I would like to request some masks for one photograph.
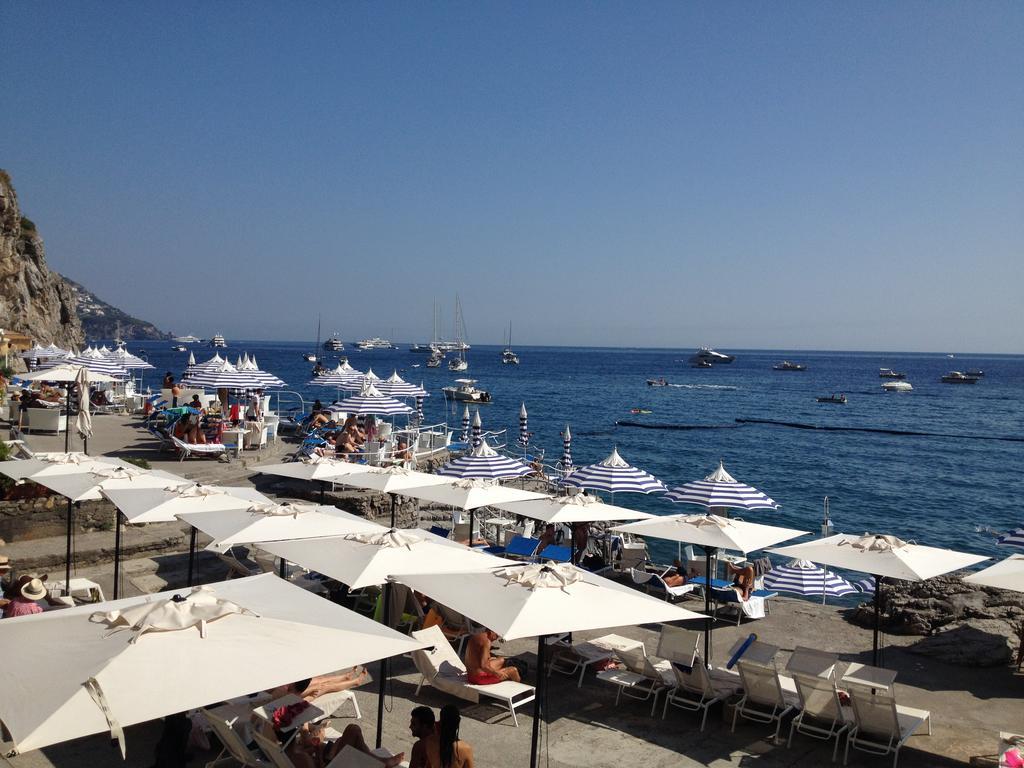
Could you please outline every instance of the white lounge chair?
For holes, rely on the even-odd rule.
[[[237,763],[244,767],[264,768],[272,764],[248,748],[231,724],[207,709],[200,709],[201,712],[222,745],[222,750],[214,759],[206,764],[205,768],[217,768],[222,765]]]
[[[700,731],[704,730],[708,713],[711,706],[724,700],[738,691],[740,687],[739,677],[719,670],[713,672],[708,670],[701,656],[697,653],[687,671],[686,665],[676,662],[672,663],[671,668],[675,678],[675,685],[666,695],[662,718],[666,718],[669,704],[689,711],[702,712]]]
[[[854,723],[852,708],[842,705],[834,677],[822,677],[797,673],[793,676],[799,696],[801,712],[792,720],[787,746],[791,746],[794,731],[822,740],[836,739],[831,761],[836,759],[840,739]]]
[[[617,655],[624,665],[626,669],[608,669],[597,674],[598,679],[618,686],[615,702],[618,706],[622,695],[642,701],[652,700],[651,715],[653,716],[660,693],[675,685],[670,661],[648,656],[643,645],[638,648],[618,650]]]
[[[179,460],[182,461],[193,456],[205,456],[220,455],[224,453],[226,449],[225,445],[220,443],[195,444],[187,443],[172,435],[170,438],[172,445],[179,450],[181,454]]]
[[[508,681],[487,685],[469,684],[465,666],[439,627],[434,626],[411,633],[413,637],[434,647],[412,653],[414,664],[422,676],[416,690],[417,695],[425,682],[438,689],[473,703],[479,702],[481,695],[501,701],[508,707],[515,726],[519,727],[515,709],[535,699],[535,687],[526,684]]]
[[[755,722],[770,724],[774,722],[776,726],[773,738],[778,739],[784,717],[799,707],[799,697],[792,679],[780,675],[774,662],[774,658],[779,649],[766,643],[755,643],[762,646],[763,653],[755,655],[750,653],[750,648],[737,663],[744,694],[735,707],[731,730],[735,731],[737,720],[739,716]]]
[[[896,768],[900,749],[921,725],[927,725],[927,734],[931,735],[931,712],[898,705],[891,694],[856,685],[850,685],[849,690],[855,721],[848,735],[843,764],[847,763],[851,746],[862,751],[880,755],[893,754],[893,768]]]
[[[629,572],[633,583],[639,586],[643,586],[649,594],[663,596],[665,600],[670,602],[681,599],[698,587],[694,584],[686,584],[675,586],[669,586],[659,574],[652,572],[630,568]]]
[[[325,768],[381,768],[382,762],[377,758],[360,751],[351,745],[346,745],[338,754]],[[394,754],[385,749],[373,750],[373,754],[385,758],[390,757]],[[408,766],[408,762],[401,762],[400,766]]]

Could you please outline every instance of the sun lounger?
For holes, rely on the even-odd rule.
[[[429,533],[439,536],[443,538],[448,538],[451,532],[450,529],[441,526],[435,525],[430,527]]]
[[[540,544],[541,540],[517,536],[505,545],[505,556],[515,558],[532,558]]]
[[[468,682],[466,667],[438,626],[413,632],[412,636],[423,642],[432,644],[432,648],[413,651],[413,662],[422,676],[416,690],[417,695],[425,682],[438,689],[474,703],[479,702],[481,696],[497,699],[507,706],[517,728],[516,708],[534,700],[535,696],[535,687],[526,684],[509,681],[488,685],[475,685]]]
[[[700,731],[704,730],[708,713],[711,707],[737,692],[740,688],[740,678],[721,670],[709,671],[700,655],[695,653],[692,665],[686,665],[673,661],[671,668],[675,678],[674,687],[667,692],[663,711],[663,719],[666,718],[669,705],[696,712],[702,712]]]
[[[171,443],[181,452],[180,461],[193,456],[218,456],[224,453],[226,449],[226,445],[219,443],[195,444],[184,442],[172,435],[170,438]]]
[[[797,673],[793,675],[799,696],[801,712],[792,720],[787,746],[791,746],[794,731],[822,740],[836,739],[831,760],[835,761],[840,739],[855,722],[852,708],[842,705],[835,679]]]
[[[237,763],[244,767],[264,768],[273,764],[248,748],[231,724],[207,709],[200,710],[221,744],[223,749],[214,759],[206,764],[205,768],[219,768],[219,766]]]
[[[373,756],[360,751],[351,745],[346,745],[338,754],[325,768],[381,768],[382,762]],[[373,755],[385,758],[390,757],[394,754],[385,749],[373,750]],[[404,761],[399,766],[408,766],[408,761]]]
[[[669,586],[659,574],[652,572],[630,568],[629,572],[633,583],[639,586],[643,586],[648,593],[660,595],[669,602],[681,599],[688,594],[696,589],[697,585],[689,583],[677,586]]]
[[[777,724],[772,738],[777,739],[785,716],[799,708],[799,697],[792,679],[779,674],[774,658],[779,649],[775,646],[755,641],[737,663],[743,690],[743,694],[734,711],[731,729],[734,733],[739,716],[758,723]]]
[[[617,706],[622,695],[642,701],[652,700],[651,715],[653,716],[660,693],[674,686],[674,678],[670,662],[663,659],[648,657],[644,645],[634,649],[620,649],[617,654],[626,669],[608,669],[597,674],[598,679],[618,686],[615,702]]]
[[[609,634],[587,641],[581,641],[570,644],[567,640],[563,639],[553,643],[555,651],[548,668],[548,676],[554,671],[574,675],[578,670],[579,674],[577,687],[581,687],[586,670],[594,665],[614,659],[620,650],[631,650],[642,646],[643,642],[634,640],[614,634]]]
[[[862,751],[880,755],[893,754],[893,768],[896,768],[900,749],[921,725],[927,725],[927,733],[931,735],[931,712],[898,705],[891,693],[885,693],[858,685],[850,685],[849,690],[854,716],[854,726],[849,730],[843,764],[847,763],[851,746]]]
[[[571,555],[571,548],[566,546],[552,545],[548,546],[543,550],[539,554],[540,559],[558,562],[569,562]]]
[[[717,618],[718,609],[723,607],[736,612],[738,626],[745,615],[749,619],[762,619],[769,611],[768,599],[778,597],[778,593],[766,590],[754,590],[747,601],[742,600],[736,590],[731,585],[724,588],[717,588],[712,584],[711,593],[714,606],[714,614]]]

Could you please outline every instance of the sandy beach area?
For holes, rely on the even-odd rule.
[[[771,727],[741,720],[733,734],[721,708],[713,709],[702,734],[694,714],[672,709],[662,720],[660,702],[652,718],[649,704],[625,699],[616,707],[615,688],[588,675],[579,689],[575,678],[554,673],[549,678],[547,723],[542,724],[541,766],[615,768],[626,765],[661,766],[814,766],[830,764],[831,746],[796,734],[791,748],[770,742]],[[905,650],[920,638],[886,636],[884,666],[898,671],[896,694],[901,704],[932,711],[932,734],[912,736],[900,757],[901,766],[993,765],[999,732],[1024,729],[1024,675],[1009,667],[973,668],[951,666]],[[420,703],[436,708],[455,700],[463,711],[462,738],[474,745],[479,766],[528,766],[532,708],[520,709],[518,729],[499,706],[466,704],[427,687],[414,696],[418,677],[409,659],[395,659],[384,725],[385,745],[395,751],[409,750],[408,713]],[[782,662],[797,645],[838,653],[842,662],[870,662],[871,633],[844,620],[841,609],[785,597],[774,600],[768,618],[739,625],[719,620],[714,633],[714,660],[724,662],[727,650],[737,639],[756,631],[759,638],[782,648]],[[154,466],[207,483],[251,484],[251,466],[285,455],[294,446],[281,442],[227,463],[194,459],[183,463],[155,451],[155,441],[130,417],[98,416],[89,453],[144,457]],[[187,537],[179,524],[161,524],[125,531],[126,560],[124,585],[127,596],[184,586]],[[149,766],[160,725],[151,723],[127,730],[128,755],[126,763],[103,735],[1,760],[0,764],[23,768],[50,766]],[[94,580],[111,596],[112,530],[77,534],[78,575]],[[45,568],[56,576],[63,571],[64,538],[56,537],[11,542],[3,549],[13,562],[59,563]],[[375,726],[376,685],[357,691],[363,716],[359,723],[369,738]],[[657,627],[627,627],[585,634],[583,638],[613,632],[644,641],[650,655],[657,649]],[[500,653],[519,657],[529,664],[528,683],[536,676],[534,639],[505,643]],[[226,569],[215,557],[203,555],[199,571],[204,581],[222,580]],[[63,450],[64,436],[28,436],[34,450]],[[892,759],[851,752],[850,765],[888,766]],[[197,754],[190,765],[204,765],[214,754]],[[703,603],[692,599],[682,605],[699,611]],[[340,717],[341,728],[354,720]]]

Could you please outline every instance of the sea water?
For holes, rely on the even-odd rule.
[[[394,371],[431,393],[424,406],[427,423],[448,422],[458,432],[464,404],[447,405],[440,389],[457,378],[473,378],[493,396],[492,404],[478,406],[485,430],[508,430],[509,450],[516,454],[520,404],[525,403],[529,416],[530,452],[544,450],[546,464],[554,464],[562,454],[561,431],[569,424],[573,435],[572,452],[576,466],[603,460],[616,446],[625,460],[648,471],[670,486],[705,477],[722,461],[734,478],[768,493],[782,508],[743,513],[743,519],[820,533],[823,497],[829,496],[835,532],[892,534],[924,544],[954,548],[999,557],[1016,550],[995,545],[996,534],[1024,524],[1024,512],[1019,503],[1024,465],[1024,357],[896,353],[856,353],[730,350],[736,362],[707,369],[692,368],[687,361],[693,350],[517,347],[521,365],[501,365],[499,347],[475,346],[467,352],[469,371],[458,374],[426,367],[427,355],[398,350],[319,352],[330,369],[341,353],[361,372],[369,368],[384,379]],[[331,401],[337,392],[309,385],[312,365],[301,358],[311,344],[229,340],[229,360],[246,352],[255,355],[260,366],[283,379],[310,404],[314,398]],[[144,386],[158,387],[165,370],[180,376],[188,355],[170,349],[171,342],[130,342],[129,351],[145,350],[156,371],[147,371]],[[701,508],[668,502],[657,495],[618,494],[614,503],[656,514],[695,512]],[[740,423],[736,419],[763,419],[805,424],[923,432],[918,435],[813,430]],[[903,371],[915,389],[909,393],[884,393],[880,367]],[[982,368],[986,375],[974,386],[940,383],[944,372]],[[687,430],[655,430],[615,425],[620,420],[701,427]],[[777,372],[771,367],[785,358],[808,366],[804,372]],[[816,403],[817,396],[846,393],[847,405]],[[646,379],[661,377],[680,387],[647,387]],[[214,350],[192,344],[198,362],[210,358]],[[633,408],[650,409],[650,414],[630,414]]]

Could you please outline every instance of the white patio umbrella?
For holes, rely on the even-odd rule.
[[[194,482],[183,477],[161,470],[146,470],[130,466],[128,467],[117,467],[95,468],[90,471],[71,474],[38,475],[31,478],[36,482],[77,503],[84,501],[99,500],[103,498],[102,491],[108,489],[133,489],[177,487],[192,486]]]
[[[432,474],[414,471],[400,466],[376,467],[365,465],[354,465],[362,468],[361,472],[349,474],[337,479],[339,483],[350,487],[387,493],[391,496],[391,528],[396,526],[396,496],[402,494],[405,489],[447,484],[451,481],[447,478]]]
[[[576,469],[562,481],[567,485],[586,489],[604,491],[611,493],[633,492],[646,494],[665,491],[665,486],[661,481],[643,470],[632,466],[622,459],[616,447],[611,454],[603,461]]]
[[[390,621],[391,586],[387,578],[396,571],[439,572],[486,568],[511,562],[469,548],[422,530],[385,529],[378,526],[379,530],[340,537],[309,539],[298,541],[259,542],[258,546],[266,551],[341,582],[353,589],[384,584],[382,614],[385,624]],[[386,659],[382,659],[378,705],[377,746],[381,744],[385,687],[388,676]]]
[[[316,481],[320,483],[320,503],[324,502],[325,482],[338,482],[341,478],[354,474],[362,474],[367,472],[368,465],[355,463],[329,457],[314,455],[298,461],[253,466],[252,471],[264,474],[303,480]]]
[[[0,716],[10,732],[17,750],[23,752],[109,730],[124,750],[124,727],[318,675],[422,648],[423,644],[268,574],[194,588],[178,594],[173,591],[4,620],[5,642],[18,649],[19,663],[2,665],[0,682],[6,694],[0,698]]]
[[[1000,562],[981,571],[962,578],[964,582],[981,586],[986,586],[1015,591],[1024,592],[1024,555],[1014,554]]]
[[[404,489],[403,495],[447,506],[470,513],[470,542],[473,535],[473,515],[478,508],[503,502],[524,501],[551,497],[544,494],[503,486],[492,480],[474,479],[460,479],[449,483]]]
[[[701,546],[705,553],[705,610],[707,614],[707,631],[705,635],[705,661],[710,663],[712,626],[711,604],[712,557],[720,550],[740,551],[744,555],[805,534],[805,531],[746,522],[708,514],[686,515],[658,516],[651,519],[615,527],[611,530]]]
[[[117,511],[115,533],[114,582],[114,599],[119,596],[121,533],[121,515],[132,524],[175,521],[178,514],[191,511],[209,511],[240,508],[246,509],[253,504],[273,504],[272,500],[250,487],[226,487],[195,484],[187,486],[173,483],[163,487],[142,489],[136,488],[104,488],[101,493],[116,506]],[[188,571],[188,586],[193,584],[196,547],[196,529],[190,526],[190,537]]]
[[[873,664],[877,667],[879,660],[880,608],[880,586],[885,577],[913,581],[920,581],[968,567],[988,559],[983,556],[915,544],[890,535],[865,534],[861,536],[845,534],[836,535],[800,544],[769,550],[776,554],[826,565],[830,565],[872,575],[875,580],[875,623],[873,637]]]
[[[553,634],[638,624],[703,619],[700,615],[590,573],[569,564],[519,564],[480,571],[466,571],[454,573],[395,573],[394,579],[448,606],[509,640],[537,636],[537,673],[531,753],[531,767],[536,766],[540,724],[542,716],[546,677],[544,673],[546,637]]]
[[[84,442],[84,452],[87,452],[87,439],[92,436],[92,422],[90,410],[90,392],[89,388],[90,378],[89,369],[82,367],[76,380],[76,385],[79,395],[79,412],[76,421],[76,429],[82,437]]]
[[[63,362],[53,367],[23,374],[19,374],[18,378],[24,381],[60,382],[70,385],[76,383],[83,367],[82,365]],[[90,369],[89,381],[93,383],[107,383],[114,382],[121,379]],[[70,444],[70,430],[65,428],[65,452],[69,452]],[[68,412],[68,419],[70,419],[70,386],[68,386],[65,407]]]
[[[673,502],[694,504],[714,510],[731,508],[748,510],[765,509],[778,509],[779,505],[761,491],[735,480],[724,468],[721,460],[718,468],[702,480],[690,482],[671,489],[664,498]]]
[[[251,503],[245,508],[178,513],[177,517],[212,537],[214,541],[208,548],[218,551],[224,551],[235,545],[267,541],[278,541],[350,534],[382,530],[383,526],[330,506],[285,502],[278,504]]]

